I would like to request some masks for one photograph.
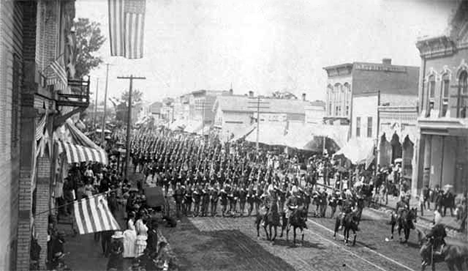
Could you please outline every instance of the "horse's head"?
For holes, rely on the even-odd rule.
[[[407,213],[406,217],[407,221],[412,221],[416,222],[417,220],[417,208],[412,208],[408,210]]]

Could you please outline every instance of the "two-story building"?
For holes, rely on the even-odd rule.
[[[420,132],[420,141],[418,153],[418,164],[416,180],[413,184],[413,191],[417,191],[426,185],[433,187],[438,186],[442,188],[447,185],[452,186],[455,193],[462,193],[468,190],[468,121],[467,117],[468,99],[468,1],[459,1],[458,7],[454,13],[445,34],[437,37],[427,38],[419,40],[416,45],[420,52],[421,60],[421,70],[419,80],[419,104],[420,112],[418,120],[418,125]]]
[[[385,58],[381,63],[353,62],[323,68],[327,71],[328,79],[325,123],[339,125],[349,125],[349,145],[345,149],[349,152],[360,152],[362,157],[354,155],[356,163],[369,162],[371,156],[375,156],[374,151],[378,141],[378,107],[383,104],[390,105],[414,105],[417,99],[417,87],[419,68],[410,66],[393,65],[390,59]]]

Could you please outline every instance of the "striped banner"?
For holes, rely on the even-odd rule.
[[[107,200],[104,194],[100,194],[92,197],[79,200],[74,202],[74,214],[75,218],[78,228],[79,234],[87,234],[97,232],[115,230],[120,230],[120,227],[116,220],[110,211]]]
[[[47,112],[40,120],[37,125],[36,130],[35,137],[36,141],[38,141],[42,138],[44,134],[44,130],[46,123]]]
[[[95,149],[74,144],[73,143],[60,141],[62,148],[66,153],[68,163],[76,163],[87,162],[92,161],[101,163],[105,165],[109,163],[108,162],[107,155],[105,151],[101,149]]]
[[[68,78],[67,73],[64,67],[63,68],[57,60],[54,60],[50,65],[50,66],[56,75],[58,82],[56,81],[54,85],[57,91],[58,90],[66,90],[66,89],[68,85]]]
[[[111,49],[111,56],[122,56],[129,59],[138,59],[143,57],[144,26],[145,20],[145,16],[146,0],[108,0],[109,20],[110,43]]]

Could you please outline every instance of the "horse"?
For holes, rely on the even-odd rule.
[[[401,210],[399,216],[395,213],[392,214],[390,223],[391,225],[391,239],[393,239],[394,235],[394,229],[396,224],[398,223],[398,232],[400,240],[401,242],[401,230],[403,229],[404,236],[405,240],[401,243],[407,243],[408,239],[409,239],[410,231],[411,229],[415,229],[414,223],[416,223],[417,217],[417,208],[412,208],[410,209],[405,209]]]
[[[354,246],[356,242],[357,235],[356,233],[358,230],[359,219],[357,210],[349,213],[342,213],[336,217],[336,219],[334,233],[333,237],[336,241],[336,234],[338,231],[340,226],[343,226],[343,231],[344,241],[347,245],[349,242],[349,234],[350,230],[352,230],[354,236],[352,245]]]
[[[289,218],[286,217],[286,213],[284,211],[282,214],[282,229],[280,237],[284,236],[283,235],[284,230],[286,229],[286,240],[289,241],[289,234],[290,228],[292,225],[294,234],[293,237],[293,243],[296,244],[296,230],[298,227],[301,231],[302,236],[301,239],[301,244],[303,244],[304,240],[304,229],[307,229],[307,225],[306,223],[307,219],[307,215],[306,210],[302,207],[298,207],[297,209],[290,214]]]
[[[259,212],[256,217],[255,224],[257,228],[257,238],[261,237],[260,236],[260,225],[263,221],[263,227],[266,234],[267,240],[272,241],[272,242],[276,239],[277,233],[277,227],[280,226],[278,209],[276,208],[272,208],[269,211],[265,204],[262,204],[260,208]],[[272,235],[272,230],[274,227],[274,235]],[[267,232],[267,227],[269,227],[269,229]]]
[[[461,243],[449,242],[443,247],[440,255],[434,255],[433,247],[428,240],[425,234],[421,230],[417,229],[418,235],[418,239],[420,247],[420,254],[422,258],[422,271],[424,271],[427,266],[431,265],[433,271],[435,271],[435,263],[446,262],[449,270],[453,271],[458,270],[460,271],[468,269],[463,269],[464,265],[468,268],[468,245]]]

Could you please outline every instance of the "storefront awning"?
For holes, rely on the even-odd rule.
[[[263,144],[272,145],[284,145],[284,141],[283,138],[286,130],[286,125],[283,123],[260,123],[260,127],[258,135],[258,142]],[[250,133],[246,138],[246,141],[253,142],[257,142],[257,133],[255,128],[255,131]]]
[[[241,129],[238,131],[234,131],[234,137],[228,141],[230,141],[233,142],[245,137],[252,133],[256,128],[257,125],[255,124],[253,124],[249,126],[244,128],[245,129]]]
[[[67,142],[60,141],[59,143],[63,151],[65,151],[67,158],[67,162],[71,164],[72,163],[90,162],[98,162],[104,164],[108,163],[107,155],[104,150],[100,149],[91,148]]]
[[[60,152],[65,151],[67,158],[68,163],[93,162],[98,162],[104,164],[108,164],[107,153],[103,149],[98,146],[75,126],[72,121],[68,119],[64,126],[65,130],[64,135],[59,137],[55,137],[59,145]]]
[[[418,129],[415,125],[413,126],[404,126],[400,128],[400,125],[397,123],[390,125],[385,125],[381,127],[380,136],[379,134],[380,138],[385,135],[385,139],[389,142],[391,142],[394,135],[397,135],[401,144],[403,144],[407,136],[411,142],[415,143],[418,137]]]
[[[351,163],[356,164],[371,163],[368,161],[372,161],[374,157],[373,152],[374,154],[374,148],[375,144],[373,139],[369,138],[353,138],[347,142],[344,147],[339,150],[334,156],[338,156],[342,155],[351,161]]]

